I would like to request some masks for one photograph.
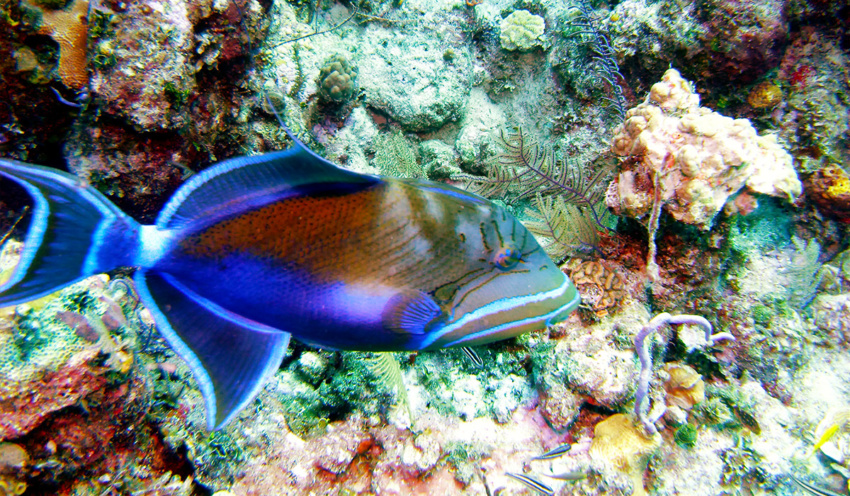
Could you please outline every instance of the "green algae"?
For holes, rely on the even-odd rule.
[[[696,444],[698,437],[698,428],[690,424],[686,424],[676,430],[674,437],[675,443],[684,448],[693,448]]]

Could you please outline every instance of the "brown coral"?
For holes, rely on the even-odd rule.
[[[609,311],[616,307],[626,294],[625,281],[620,275],[600,262],[592,261],[580,261],[573,259],[568,265],[569,276],[582,295],[582,304],[599,318],[608,315]]]
[[[807,192],[817,205],[820,212],[843,223],[850,223],[850,178],[843,169],[835,165],[830,165],[819,170],[807,180]]]
[[[748,96],[748,102],[753,108],[760,109],[772,109],[781,103],[783,98],[782,90],[775,84],[769,81],[765,81],[755,86],[750,92]]]
[[[39,30],[40,34],[48,35],[59,44],[60,53],[58,71],[60,77],[63,83],[70,88],[80,90],[88,84],[88,76],[86,68],[87,56],[87,38],[88,30],[87,22],[88,0],[75,0],[68,10],[45,10],[42,14],[42,24]]]

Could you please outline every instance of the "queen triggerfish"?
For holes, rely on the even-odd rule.
[[[33,199],[34,207],[21,258],[10,279],[0,287],[0,308],[35,299],[89,276],[125,266],[138,267],[134,279],[141,300],[152,313],[160,333],[189,366],[204,396],[209,429],[222,428],[258,393],[266,378],[279,367],[291,336],[319,347],[342,350],[400,351],[476,345],[503,339],[562,320],[578,306],[581,297],[572,283],[547,256],[527,229],[504,209],[468,192],[440,183],[357,174],[338,167],[308,149],[290,134],[296,144],[288,150],[224,160],[187,180],[166,204],[153,226],[139,224],[74,175],[43,167],[0,158],[0,173],[21,185]]]

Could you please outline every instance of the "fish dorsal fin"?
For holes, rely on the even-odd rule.
[[[394,332],[413,335],[421,335],[426,333],[429,325],[442,315],[442,310],[429,294],[418,291],[409,291],[398,294],[390,299],[386,305],[382,315],[382,320],[386,328]]]
[[[160,229],[181,229],[208,224],[254,207],[259,207],[291,196],[326,191],[355,191],[379,182],[379,177],[360,174],[343,169],[314,153],[296,139],[294,145],[290,149],[253,156],[238,157],[222,161],[194,176],[178,189],[160,213],[155,226]]]

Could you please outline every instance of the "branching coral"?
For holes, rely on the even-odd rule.
[[[653,318],[642,328],[634,339],[635,347],[641,363],[638,386],[635,398],[635,414],[640,420],[647,432],[653,434],[657,432],[654,423],[660,415],[654,419],[648,415],[649,407],[647,395],[649,390],[650,377],[652,373],[652,361],[646,341],[647,337],[665,325],[679,325],[683,324],[699,326],[705,330],[705,338],[709,346],[724,340],[735,340],[733,335],[725,332],[712,334],[712,326],[704,317],[692,315],[678,315],[674,316],[667,313],[662,313]],[[661,415],[665,412],[662,408]]]

